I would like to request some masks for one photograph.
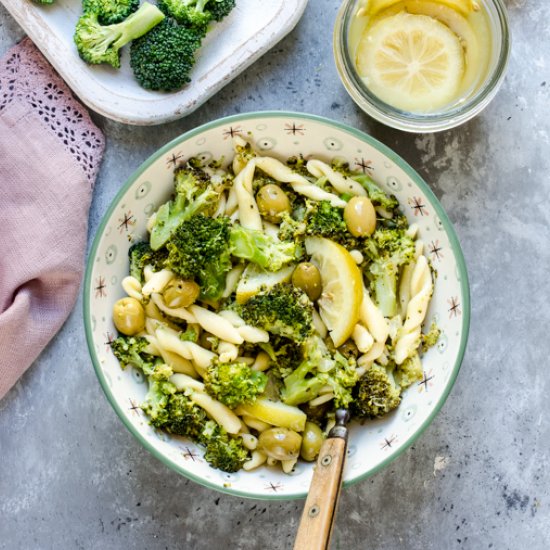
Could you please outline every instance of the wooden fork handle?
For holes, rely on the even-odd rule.
[[[314,472],[295,541],[294,550],[328,550],[342,482],[342,478],[347,446],[347,437],[328,437],[322,445]]]

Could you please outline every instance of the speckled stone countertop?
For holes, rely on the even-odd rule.
[[[430,184],[456,226],[468,264],[472,295],[472,319],[469,345],[457,383],[440,414],[419,440],[386,469],[343,492],[332,544],[332,549],[483,550],[547,550],[550,546],[550,429],[548,410],[550,387],[550,75],[550,2],[546,0],[508,0],[513,46],[508,75],[498,96],[480,116],[458,129],[434,135],[410,135],[381,126],[359,111],[340,84],[332,59],[330,35],[338,3],[331,0],[311,0],[302,20],[290,35],[191,116],[154,129],[126,126],[95,116],[106,137],[107,147],[90,214],[90,239],[119,186],[150,153],[184,131],[221,116],[255,110],[282,108],[328,116],[366,131],[401,154]],[[108,404],[92,368],[85,341],[81,299],[64,327],[14,389],[0,403],[0,549],[209,550],[219,547],[235,549],[291,549],[303,501],[275,502],[252,501],[219,494],[178,476],[146,452],[129,433]],[[0,55],[23,36],[22,30],[0,6]]]

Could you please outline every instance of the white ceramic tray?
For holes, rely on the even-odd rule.
[[[141,88],[134,79],[128,62],[128,48],[124,48],[121,69],[117,70],[103,66],[88,66],[79,58],[73,43],[73,34],[76,22],[81,12],[81,0],[58,0],[51,6],[38,5],[29,0],[0,0],[80,99],[93,110],[109,118],[129,124],[142,125],[154,125],[177,119],[187,115],[197,108],[267,51],[295,27],[306,6],[308,0],[237,0],[236,6],[229,16],[209,32],[197,57],[197,62],[191,75],[193,81],[179,92],[163,93],[147,91]]]

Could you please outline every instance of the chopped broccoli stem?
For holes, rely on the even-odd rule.
[[[376,303],[386,317],[393,317],[397,312],[397,281],[403,266],[413,261],[415,256],[415,247],[413,239],[407,235],[404,229],[396,229],[378,228],[371,237],[363,240],[362,245],[362,252],[371,261],[368,270],[368,275],[370,279]]]
[[[296,247],[293,243],[285,242],[281,242],[261,231],[248,229],[238,225],[231,227],[230,238],[231,253],[235,256],[252,262],[269,271],[279,271],[282,267],[295,260]]]
[[[281,396],[284,403],[294,406],[305,403],[313,399],[319,395],[319,390],[327,384],[323,376],[315,376],[317,369],[316,365],[309,361],[304,361],[302,364],[284,379],[284,387],[281,392]]]
[[[390,212],[394,211],[399,207],[399,203],[397,199],[394,195],[387,195],[367,174],[351,175],[354,180],[360,183],[366,190],[369,198],[375,206],[379,206]]]
[[[317,334],[307,340],[304,345],[304,360],[298,368],[284,378],[284,387],[281,392],[281,396],[284,402],[289,405],[298,405],[310,401],[319,395],[320,389],[329,385],[334,395],[334,404],[338,407],[347,407],[352,401],[352,389],[357,381],[357,375],[355,369],[355,360],[347,360],[339,352],[331,353],[324,342]]]

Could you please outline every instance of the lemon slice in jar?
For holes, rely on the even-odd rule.
[[[342,345],[351,335],[359,319],[359,314],[363,293],[362,277],[360,271],[350,254],[344,247],[328,239],[317,237],[311,237],[306,239],[305,243],[307,254],[311,256],[311,261],[319,268],[322,284],[322,295],[317,301],[320,316],[330,333],[331,339],[336,347]]]
[[[391,105],[400,109],[413,112],[422,112],[433,111],[446,105],[457,95],[465,69],[464,52],[459,38],[451,29],[441,22],[427,15],[417,15],[402,12],[379,20],[365,29],[357,50],[357,68],[370,90],[382,100]]]

